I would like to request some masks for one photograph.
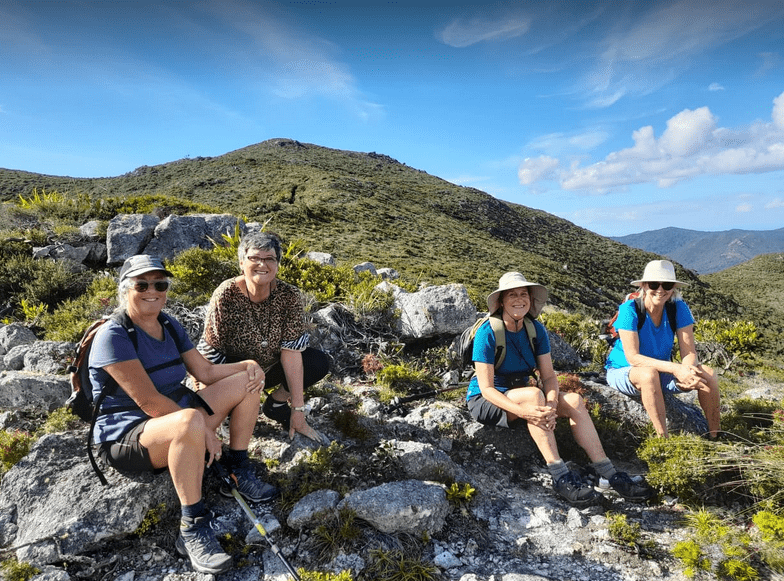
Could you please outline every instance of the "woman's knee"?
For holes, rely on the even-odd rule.
[[[570,417],[575,417],[588,412],[583,398],[580,394],[573,392],[559,394],[559,412],[562,412],[562,415]]]
[[[180,436],[196,437],[203,440],[204,435],[206,432],[206,423],[203,414],[194,408],[185,408],[171,414],[171,425],[172,433]]]

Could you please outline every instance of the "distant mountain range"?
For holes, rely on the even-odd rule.
[[[716,232],[707,232],[671,227],[618,237],[611,238],[629,246],[666,256],[699,274],[707,274],[717,272],[749,260],[759,255],[784,251],[784,228],[768,231],[732,230]]]

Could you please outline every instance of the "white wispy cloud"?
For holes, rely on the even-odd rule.
[[[747,213],[753,211],[753,205],[746,203],[742,204],[740,204],[735,208],[736,212],[741,213]]]
[[[646,94],[670,82],[687,71],[697,57],[713,49],[750,33],[784,14],[784,8],[779,0],[752,0],[742,3],[732,0],[718,0],[708,3],[698,0],[680,0],[668,4],[662,3],[639,4],[650,7],[629,21],[622,15],[615,15],[615,25],[601,43],[601,50],[594,64],[583,77],[583,87],[587,105],[596,108],[608,107],[626,95]]]
[[[724,91],[725,87],[720,84],[716,82],[714,82],[709,85],[708,90],[712,92],[720,91]]]
[[[454,20],[436,35],[443,43],[456,48],[464,48],[482,42],[507,40],[521,36],[529,30],[531,19],[524,15],[512,15],[496,18],[477,17],[465,19],[460,18]]]
[[[772,200],[766,204],[764,205],[765,209],[769,209],[784,208],[784,199],[780,198],[777,197]]]
[[[669,119],[665,130],[657,140],[653,126],[643,126],[632,133],[633,146],[608,154],[604,160],[585,166],[574,160],[563,161],[547,155],[525,159],[518,169],[518,177],[521,184],[530,186],[541,180],[558,180],[562,189],[602,193],[618,188],[635,184],[650,183],[663,187],[669,187],[681,181],[703,175],[715,175],[759,173],[784,169],[784,92],[774,99],[770,122],[757,122],[745,127],[735,128],[719,127],[716,118],[706,106],[694,110],[686,109]]]
[[[340,58],[340,47],[299,27],[285,22],[266,9],[264,4],[243,0],[223,0],[219,2],[211,0],[203,5],[206,10],[222,20],[249,43],[243,47],[243,58],[253,70],[258,70],[275,96],[286,99],[297,99],[314,95],[326,97],[342,102],[354,110],[360,118],[369,118],[383,114],[384,107],[365,98],[348,64]]]

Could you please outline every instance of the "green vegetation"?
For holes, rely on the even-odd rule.
[[[0,562],[0,570],[2,571],[4,581],[28,581],[35,576],[42,572],[41,571],[28,563],[20,562],[13,558],[9,558]]]
[[[12,431],[4,430],[0,430],[0,477],[25,456],[29,451],[34,439],[29,433],[18,430]]]
[[[344,570],[337,574],[332,573],[328,573],[307,571],[301,568],[298,571],[301,581],[354,581],[350,571]]]
[[[476,491],[469,483],[453,483],[450,486],[446,488],[446,496],[448,501],[452,504],[461,508],[465,508],[471,501]]]
[[[327,562],[334,558],[340,551],[348,553],[354,548],[361,535],[361,530],[357,523],[355,511],[345,508],[335,512],[327,513],[318,518],[319,523],[314,530],[314,543],[316,547],[321,561]]]
[[[749,528],[746,522],[733,521],[723,517],[719,513],[701,509],[688,514],[684,522],[690,533],[689,538],[675,545],[671,553],[684,565],[684,573],[688,578],[699,577],[711,570],[718,578],[739,581],[752,581],[761,577],[760,572],[766,569],[779,573],[784,572],[784,517],[765,511],[758,512],[751,519],[756,528]]]
[[[629,523],[625,514],[613,513],[608,512],[606,516],[608,520],[608,531],[611,539],[620,546],[644,556],[651,556],[656,547],[654,541],[645,539],[639,523]]]
[[[363,570],[361,579],[377,581],[433,581],[441,578],[439,570],[434,564],[423,561],[419,556],[408,556],[402,551],[396,550],[388,551],[381,549],[372,549],[370,553],[368,566]]]

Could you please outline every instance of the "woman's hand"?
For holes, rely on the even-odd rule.
[[[703,389],[708,387],[706,375],[701,364],[689,365],[685,364],[681,364],[675,374],[677,386],[686,391],[690,391],[698,389]]]
[[[557,416],[556,412],[557,402],[551,402],[556,405],[550,405],[551,401],[547,404],[542,406],[520,406],[523,413],[518,414],[529,423],[547,431],[551,431],[555,429]]]
[[[207,430],[206,433],[205,440],[207,455],[207,468],[211,465],[214,460],[221,460],[222,443],[218,438],[215,431],[211,430]]]
[[[304,412],[292,409],[291,413],[290,424],[289,439],[293,440],[297,432],[312,440],[323,445],[330,445],[330,439],[326,436],[313,428],[307,423]]]
[[[248,360],[244,362],[246,365],[246,370],[248,377],[248,382],[246,385],[246,390],[250,393],[259,393],[265,388],[265,374],[264,372],[255,360]]]

